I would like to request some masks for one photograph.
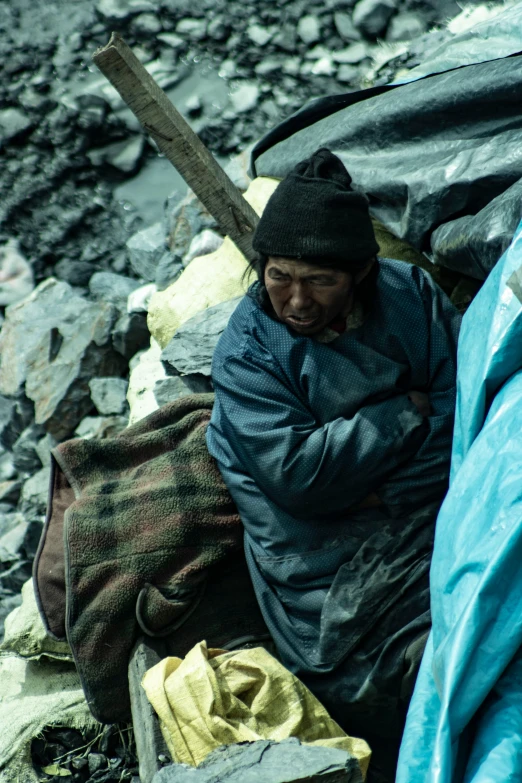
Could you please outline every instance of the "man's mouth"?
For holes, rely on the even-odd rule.
[[[318,316],[310,317],[301,317],[293,315],[291,316],[287,316],[287,320],[296,325],[303,327],[309,326],[313,324],[318,320]]]

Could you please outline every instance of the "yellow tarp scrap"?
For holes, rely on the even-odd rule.
[[[181,326],[194,315],[212,306],[244,294],[249,286],[256,278],[254,273],[248,274],[243,282],[242,276],[247,267],[247,260],[228,236],[224,241],[220,248],[211,254],[195,258],[187,267],[176,281],[164,290],[156,293],[152,296],[149,305],[147,321],[150,333],[163,349]],[[258,214],[262,214],[265,205],[280,181],[274,178],[258,177],[251,182],[244,196]]]
[[[217,649],[208,649],[204,641],[192,649],[183,660],[176,657],[165,658],[145,674],[142,683],[148,698],[160,719],[161,729],[172,757],[178,762],[196,766],[213,750],[222,745],[264,739],[279,741],[294,736],[305,744],[327,746],[347,751],[357,758],[364,778],[368,767],[371,753],[366,741],[346,735],[304,684],[261,647],[230,652]]]

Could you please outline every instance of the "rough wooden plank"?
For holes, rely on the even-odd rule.
[[[249,261],[254,256],[251,241],[253,232],[259,219],[256,213],[177,110],[166,95],[120,36],[114,32],[108,44],[95,52],[93,59],[97,66],[113,85],[147,131],[151,134],[160,150],[179,172],[222,229],[234,242]]]
[[[162,754],[169,755],[165,742],[161,733],[158,718],[141,685],[141,681],[146,671],[160,661],[164,656],[161,640],[155,640],[141,638],[137,642],[131,654],[128,670],[130,698],[134,732],[139,763],[139,772],[141,783],[151,783],[153,776],[163,766],[158,757]]]

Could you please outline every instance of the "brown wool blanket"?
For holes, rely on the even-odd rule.
[[[163,637],[182,625],[194,610],[202,594],[208,570],[242,547],[242,528],[237,510],[207,449],[205,435],[215,395],[198,393],[169,403],[115,437],[103,440],[72,439],[53,449],[53,465],[48,512],[34,568],[34,580],[40,612],[49,632],[56,638],[68,638],[91,712],[98,720],[109,723],[130,719],[127,667],[132,646],[140,632]]]

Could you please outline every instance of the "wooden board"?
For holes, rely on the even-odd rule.
[[[217,222],[223,232],[231,238],[249,261],[254,257],[251,241],[259,217],[172,103],[121,37],[114,32],[108,44],[97,50],[93,56],[94,62],[115,88],[166,157],[174,166]]]
[[[159,720],[142,687],[141,682],[145,672],[161,660],[165,655],[162,640],[140,638],[137,642],[131,654],[128,671],[133,726],[139,763],[139,772],[141,783],[151,783],[153,776],[163,766],[158,757],[162,754],[171,758],[160,730]]]

